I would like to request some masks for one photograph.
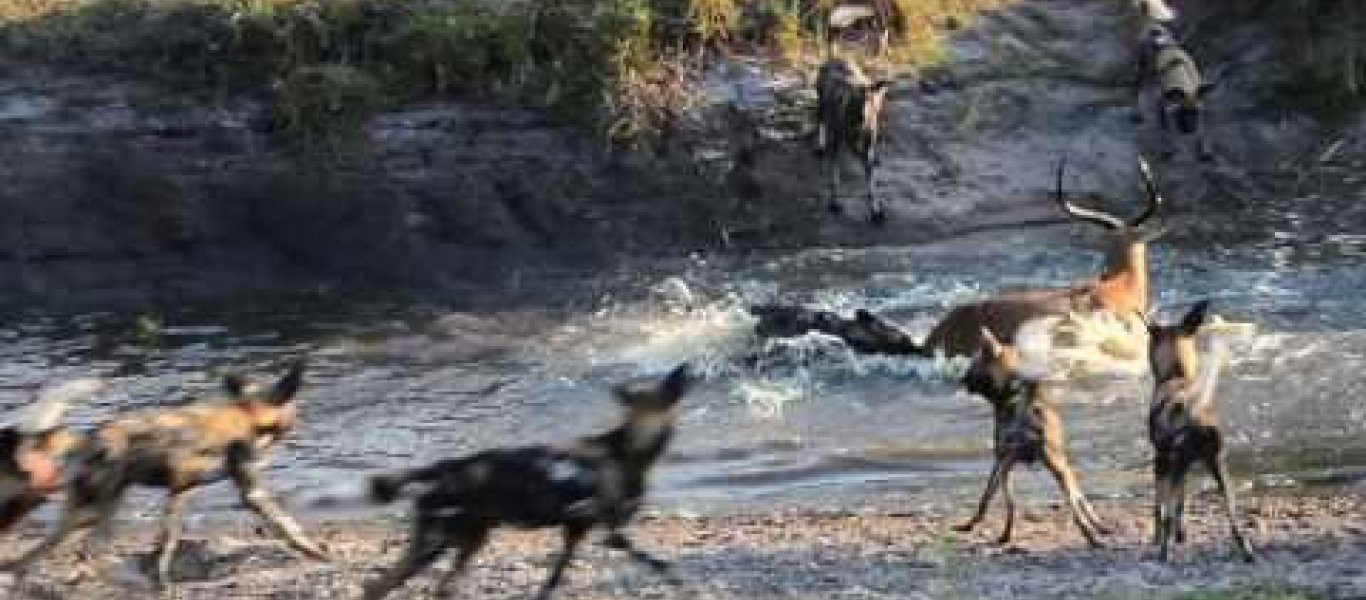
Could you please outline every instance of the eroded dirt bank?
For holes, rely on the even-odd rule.
[[[1244,497],[1241,517],[1259,550],[1259,563],[1247,564],[1229,558],[1225,523],[1210,495],[1191,501],[1190,544],[1179,550],[1173,565],[1160,565],[1150,558],[1147,508],[1142,501],[1103,501],[1097,508],[1115,530],[1106,549],[1088,550],[1060,507],[1026,502],[1011,545],[994,544],[1000,521],[993,517],[978,534],[956,534],[947,527],[965,516],[967,507],[946,511],[933,509],[809,512],[703,517],[655,516],[643,519],[636,528],[637,541],[673,561],[685,585],[675,589],[610,551],[589,545],[571,571],[561,598],[893,598],[918,599],[967,598],[1359,598],[1366,594],[1366,515],[1361,497]],[[400,521],[373,520],[325,521],[312,525],[336,559],[330,564],[302,562],[247,524],[203,526],[194,531],[176,570],[184,580],[177,598],[347,598],[356,596],[360,584],[397,556],[405,535]],[[527,598],[544,577],[555,539],[538,533],[501,532],[456,588],[461,598]],[[25,588],[31,597],[129,598],[148,593],[132,558],[152,544],[151,527],[139,524],[120,535],[114,552],[123,561],[111,569],[112,583],[71,582],[72,559],[68,554],[43,565]],[[424,597],[434,582],[422,576],[395,597]],[[21,541],[34,542],[36,532],[29,530]],[[6,542],[6,554],[17,550],[16,542]]]

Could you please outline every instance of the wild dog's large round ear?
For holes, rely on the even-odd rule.
[[[288,364],[286,373],[277,382],[271,391],[270,400],[271,404],[286,404],[296,395],[302,384],[303,373],[306,367],[306,361],[302,359],[294,359]]]
[[[1215,84],[1211,82],[1206,82],[1199,85],[1196,94],[1197,98],[1203,99],[1215,88]]]
[[[245,376],[240,373],[230,373],[223,376],[223,385],[225,392],[231,396],[236,397],[243,396],[246,392],[249,382]]]
[[[868,324],[876,322],[876,318],[872,313],[865,309],[857,309],[855,315],[856,321],[863,324]]]
[[[1204,299],[1193,306],[1183,318],[1179,325],[1182,335],[1194,335],[1207,319],[1210,300]]]
[[[661,385],[661,389],[665,395],[674,398],[678,398],[684,395],[692,386],[698,378],[694,372],[690,364],[685,362],[674,368],[666,377]]]

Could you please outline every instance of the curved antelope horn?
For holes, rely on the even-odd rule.
[[[1151,168],[1147,160],[1140,155],[1139,160],[1139,167],[1146,193],[1146,205],[1144,211],[1132,220],[1128,226],[1132,227],[1138,227],[1144,224],[1159,212],[1164,200],[1158,190]]]
[[[1056,174],[1055,200],[1066,213],[1075,218],[1097,224],[1109,229],[1122,229],[1127,227],[1121,219],[1101,211],[1077,206],[1066,200],[1063,191],[1063,180],[1066,160],[1062,159],[1059,163]]]

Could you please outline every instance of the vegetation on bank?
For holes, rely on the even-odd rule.
[[[615,140],[629,140],[661,131],[696,98],[698,77],[719,58],[740,55],[789,66],[813,61],[824,51],[821,16],[833,0],[7,0],[0,4],[0,50],[13,57],[101,73],[118,72],[190,92],[270,94],[280,127],[318,140],[351,131],[369,114],[380,108],[433,97],[473,97],[545,108],[563,119],[594,125]],[[910,69],[941,58],[945,31],[1009,0],[895,0],[901,9],[900,36],[881,60],[888,69]]]

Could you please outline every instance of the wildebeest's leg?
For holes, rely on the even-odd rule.
[[[449,535],[449,543],[457,548],[457,553],[452,564],[440,578],[435,589],[435,595],[438,599],[449,595],[449,588],[457,576],[461,574],[475,554],[484,546],[488,536],[488,528],[476,525],[453,526]]]
[[[966,532],[970,531],[983,520],[988,509],[991,500],[1000,485],[1004,473],[1010,469],[1013,463],[1013,457],[1007,453],[1000,453],[997,457],[983,494],[981,498],[976,512],[970,520],[953,528],[957,531]]]
[[[240,492],[244,503],[276,529],[278,535],[283,536],[294,548],[313,559],[325,560],[325,553],[307,535],[304,531],[285,511],[281,509],[263,485],[256,464],[242,455],[244,451],[238,450],[229,459],[229,471]]]
[[[431,516],[426,510],[421,510],[415,518],[410,542],[405,554],[397,563],[375,580],[365,585],[363,600],[379,600],[413,576],[429,566],[446,550],[449,540],[442,521]]]
[[[169,584],[171,570],[175,553],[179,544],[183,529],[183,513],[191,491],[187,489],[171,490],[167,495],[162,522],[162,531],[158,550],[155,576],[157,584],[164,587]]]
[[[1067,502],[1074,521],[1092,547],[1099,547],[1103,546],[1087,520],[1083,515],[1078,500],[1082,495],[1074,472],[1071,468],[1065,456],[1059,453],[1046,451],[1043,456],[1045,466],[1057,481]]]
[[[537,600],[548,600],[553,590],[560,584],[565,570],[571,561],[578,546],[582,541],[589,528],[582,524],[575,523],[566,525],[563,530],[563,547],[562,552],[553,568],[549,577],[536,596]]]
[[[627,552],[635,560],[643,563],[660,573],[666,573],[670,566],[668,562],[658,558],[647,552],[636,547],[632,540],[619,530],[612,529],[602,543],[607,547]]]
[[[1236,519],[1234,493],[1229,483],[1222,453],[1221,452],[1206,460],[1207,468],[1215,479],[1222,497],[1222,504],[1228,520],[1235,547],[1241,554],[1245,561],[1252,562],[1256,559],[1251,547],[1241,531]]]
[[[1012,536],[1015,513],[1015,508],[1012,489],[1010,482],[1010,471],[1008,470],[1002,473],[1001,480],[1001,491],[1003,495],[1005,512],[1005,520],[1002,532],[998,538],[997,542],[1002,545],[1009,543]]]

